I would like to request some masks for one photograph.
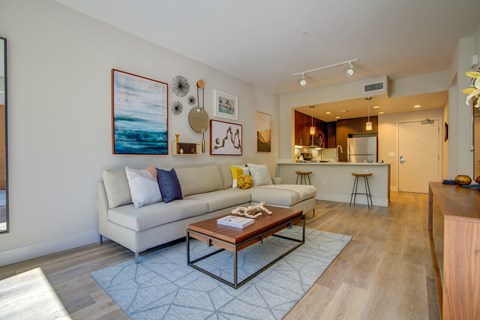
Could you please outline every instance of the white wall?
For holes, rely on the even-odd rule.
[[[255,113],[256,109],[273,115],[273,124],[277,123],[278,98],[249,84],[76,12],[50,0],[32,0],[28,1],[2,0],[0,12],[0,33],[8,39],[9,78],[9,156],[10,200],[10,233],[0,235],[0,265],[9,263],[97,241],[96,186],[103,169],[128,165],[139,168],[152,164],[167,167],[174,164],[217,162],[266,162],[273,173],[278,147],[278,129],[274,124],[272,153],[256,153]],[[193,87],[198,79],[205,79],[205,109],[213,116],[213,90],[217,89],[239,96],[239,123],[243,124],[244,157],[212,157],[207,154],[195,156],[113,156],[111,152],[111,68],[116,68],[169,83],[175,75],[184,75]],[[179,132],[182,141],[200,141],[201,137],[189,128],[187,118],[189,107],[183,97],[184,111],[179,117],[169,113],[169,139],[174,140],[174,134]],[[178,98],[169,93],[169,102]]]
[[[449,90],[449,106],[448,110],[449,128],[448,169],[448,176],[451,178],[459,174],[473,176],[473,150],[472,117],[473,119],[472,107],[467,106],[465,102],[466,95],[461,91],[470,85],[470,80],[465,74],[471,67],[471,59],[474,52],[474,36],[459,39],[455,54],[450,71],[450,76],[451,82]]]
[[[398,164],[399,154],[397,153],[398,139],[398,122],[422,120],[427,118],[432,119],[439,119],[439,123],[442,129],[440,137],[443,137],[443,108],[403,113],[388,115],[378,115],[378,132],[379,140],[378,138],[379,149],[378,160],[391,164],[390,186],[392,191],[398,191]],[[394,155],[390,157],[389,153]]]

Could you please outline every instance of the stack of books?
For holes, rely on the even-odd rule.
[[[236,216],[229,215],[221,218],[217,219],[217,223],[223,225],[240,228],[242,228],[249,225],[254,223],[254,219],[247,218]]]

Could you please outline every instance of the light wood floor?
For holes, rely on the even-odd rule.
[[[392,193],[390,208],[375,207],[369,210],[366,206],[358,205],[354,208],[342,203],[319,201],[315,218],[308,216],[307,227],[326,231],[352,235],[353,239],[306,295],[291,311],[284,319],[439,319],[429,250],[427,224],[427,194]],[[88,274],[93,271],[132,258],[133,254],[127,250],[107,240],[104,245],[96,244],[0,268],[0,279],[4,279],[26,271],[41,267],[72,319],[128,319]],[[39,309],[47,309],[43,303]]]

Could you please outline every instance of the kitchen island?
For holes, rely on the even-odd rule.
[[[338,162],[313,162],[299,163],[288,161],[279,161],[277,164],[276,175],[282,178],[282,183],[289,184],[295,184],[297,176],[295,171],[311,171],[310,179],[312,184],[316,187],[317,191],[316,199],[349,203],[353,185],[354,178],[351,173],[373,173],[368,179],[374,206],[379,206],[388,207],[389,203],[390,183],[390,164],[386,163],[360,163]],[[357,195],[356,200],[356,204],[367,204],[366,196],[362,195]],[[364,188],[363,179],[359,179],[358,192],[364,192]]]

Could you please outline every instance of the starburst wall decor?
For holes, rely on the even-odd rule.
[[[187,95],[190,89],[190,86],[188,81],[185,77],[178,75],[173,78],[171,83],[172,91],[175,95],[179,97],[183,97]]]
[[[180,115],[182,113],[183,109],[183,105],[178,101],[174,101],[171,105],[171,110],[174,115]]]
[[[194,106],[196,104],[197,100],[193,95],[192,95],[188,97],[188,101],[189,105]]]

